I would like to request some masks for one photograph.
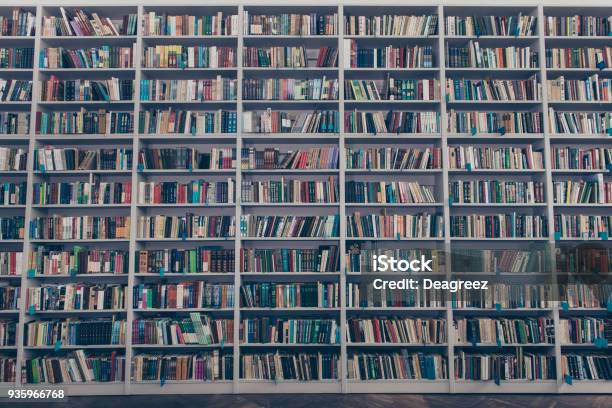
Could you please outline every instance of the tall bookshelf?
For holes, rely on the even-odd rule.
[[[291,6],[277,2],[223,2],[214,6],[186,0],[171,6],[155,1],[140,3],[125,1],[112,6],[96,1],[71,2],[67,5],[120,20],[125,14],[136,14],[139,22],[149,13],[238,15],[241,22],[245,14],[316,13],[337,14],[337,35],[298,36],[245,34],[242,24],[234,35],[167,36],[146,34],[141,22],[135,35],[107,37],[54,37],[42,35],[42,18],[59,14],[59,7],[43,0],[26,5],[15,4],[37,15],[34,37],[0,37],[0,46],[29,46],[35,49],[33,69],[0,69],[0,79],[16,78],[33,80],[32,103],[1,103],[1,110],[31,112],[29,135],[0,135],[0,146],[25,147],[29,150],[27,171],[6,173],[6,180],[27,181],[27,205],[0,206],[0,216],[24,215],[26,228],[24,240],[3,241],[1,251],[24,250],[22,276],[0,276],[2,280],[22,287],[20,310],[1,312],[18,321],[17,345],[0,348],[2,355],[15,356],[19,368],[24,360],[41,355],[63,355],[74,349],[103,353],[112,350],[126,357],[125,382],[23,385],[18,371],[16,384],[0,384],[0,387],[64,388],[68,395],[195,393],[384,393],[388,392],[469,393],[608,393],[608,381],[566,381],[561,372],[561,355],[576,352],[610,353],[589,344],[575,345],[561,344],[557,335],[553,344],[494,345],[457,343],[453,329],[456,319],[474,317],[551,318],[558,334],[562,318],[581,316],[609,317],[610,308],[570,309],[556,302],[550,308],[518,309],[454,308],[451,301],[437,308],[348,307],[345,294],[350,284],[368,281],[364,274],[349,272],[345,253],[357,244],[366,249],[420,249],[445,251],[442,266],[434,275],[438,278],[488,277],[518,284],[541,282],[556,283],[555,250],[577,242],[555,235],[554,216],[560,214],[609,214],[610,204],[556,204],[553,199],[554,182],[585,179],[598,172],[609,182],[609,171],[552,170],[551,148],[558,146],[595,147],[609,145],[609,135],[558,135],[549,130],[549,110],[611,112],[611,102],[559,102],[548,99],[546,81],[562,75],[575,80],[594,73],[610,79],[611,69],[553,69],[546,66],[545,55],[548,47],[612,46],[612,37],[562,37],[545,35],[545,16],[612,15],[612,8],[604,5],[580,6],[550,2],[487,5],[453,2],[408,4],[398,1],[372,6],[364,2],[301,2]],[[234,285],[234,307],[196,310],[216,318],[233,319],[233,343],[173,346],[135,344],[132,338],[132,321],[142,318],[184,316],[195,310],[139,309],[133,305],[133,290],[140,284],[191,282]],[[34,319],[76,317],[87,318],[114,315],[127,320],[125,345],[102,346],[24,347],[25,325]],[[467,381],[454,378],[455,357],[460,353],[505,353],[519,348],[555,357],[557,377],[552,380]],[[201,382],[132,381],[132,358],[141,354],[202,353],[213,351],[233,356],[233,379]],[[242,354],[280,351],[338,353],[340,377],[336,380],[298,381],[247,380],[239,378]],[[125,308],[97,313],[47,312],[30,313],[25,301],[27,289],[43,285],[76,282],[126,285]],[[68,251],[77,247],[126,250],[129,254],[127,274],[59,276],[30,276],[26,254],[42,245],[55,245]],[[447,360],[448,380],[356,380],[347,378],[348,359],[355,353],[383,353],[401,350],[440,354]],[[348,319],[374,317],[438,318],[446,321],[448,341],[437,344],[358,344],[349,342],[346,332]],[[332,344],[242,344],[239,339],[242,318],[265,317],[335,319],[340,329],[339,342]],[[240,285],[259,282],[326,282],[339,284],[339,306],[327,309],[305,308],[242,308]],[[35,217],[55,215],[100,215],[131,216],[130,233],[128,239],[51,242],[31,238],[28,226]],[[340,270],[323,273],[269,273],[243,272],[240,261],[240,249],[272,249],[276,247],[315,249],[320,245],[338,245]],[[175,274],[170,272],[138,274],[136,257],[140,250],[202,247],[234,250],[234,273]],[[95,177],[105,181],[128,181],[132,183],[132,203],[111,205],[33,205],[33,191],[35,182],[88,181]],[[339,183],[339,202],[326,204],[264,204],[243,202],[240,192],[242,181],[278,180],[282,177],[300,180],[324,180],[331,176]],[[445,223],[442,238],[348,238],[345,217],[358,211],[363,214],[439,214]],[[548,234],[540,238],[488,239],[452,238],[450,223],[452,216],[475,214],[491,215],[511,211],[522,214],[547,216]],[[134,132],[121,134],[49,135],[36,133],[36,113],[70,111],[82,108],[134,112]],[[201,111],[225,110],[237,113],[236,133],[152,134],[139,131],[138,114],[149,109],[170,109]],[[34,150],[46,146],[87,148],[131,148],[134,160],[129,170],[33,171]],[[225,238],[148,239],[136,236],[139,216],[172,215],[179,216],[187,214],[235,216],[236,235]],[[242,215],[339,215],[340,236],[322,238],[264,238],[240,236],[239,226]],[[543,170],[509,170],[449,169],[447,146],[521,147],[530,144],[544,154]],[[440,147],[443,159],[441,169],[376,171],[347,168],[345,147],[424,147]],[[243,148],[278,147],[281,151],[334,145],[340,150],[337,170],[242,170],[239,157]],[[460,204],[450,198],[449,181],[494,179],[544,183],[544,201],[534,204]],[[179,181],[183,183],[196,179],[215,181],[235,180],[234,203],[179,204],[144,204],[138,195],[139,182]],[[327,133],[248,133],[243,130],[242,113],[266,109],[291,111],[332,110],[338,111],[339,131]],[[140,101],[141,80],[213,79],[218,75],[238,81],[236,100],[186,102]],[[104,80],[113,77],[134,80],[134,99],[114,102],[41,102],[39,83],[53,76],[61,80],[80,79]],[[543,253],[550,267],[539,274],[517,275],[487,271],[464,271],[454,268],[452,252],[525,248],[525,244]],[[250,79],[283,78],[310,79],[324,76],[338,80],[338,100],[266,101],[245,99],[241,83]],[[236,149],[235,169],[146,170],[137,164],[140,149],[188,146],[204,151],[222,147]],[[484,47],[529,46],[538,53],[538,67],[525,69],[491,68],[448,68],[445,58],[446,46],[462,46],[476,40]],[[430,133],[352,133],[345,129],[344,114],[353,110],[439,112],[439,131]],[[387,74],[400,79],[438,79],[441,98],[428,101],[356,101],[345,98],[345,79],[384,81]],[[447,96],[446,79],[526,79],[534,76],[542,88],[541,97],[532,101],[454,101]],[[529,134],[449,132],[446,125],[449,111],[542,112],[543,132]],[[223,46],[236,50],[236,67],[218,68],[151,68],[143,65],[143,49],[156,45]],[[434,63],[432,68],[352,68],[344,62],[345,40],[355,40],[360,47],[429,45],[433,48]],[[135,47],[131,68],[83,69],[41,67],[38,54],[47,47],[86,48],[104,45]],[[438,15],[437,34],[409,37],[348,35],[344,30],[345,15]],[[368,204],[347,202],[345,181],[418,181],[421,185],[433,186],[435,202],[424,204]],[[257,46],[305,46],[310,64],[320,46],[338,47],[339,53],[337,67],[259,68],[245,66],[242,49]],[[536,34],[528,36],[451,36],[445,33],[445,16],[513,16],[519,13],[537,17]],[[12,4],[0,6],[0,16],[11,12]],[[606,238],[594,238],[603,248],[610,248]]]

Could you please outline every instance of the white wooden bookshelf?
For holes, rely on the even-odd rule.
[[[317,11],[338,14],[339,34],[334,36],[274,36],[241,34],[232,36],[145,36],[140,23],[137,35],[113,37],[41,37],[42,17],[59,12],[58,4],[49,0],[15,1],[0,5],[0,13],[10,12],[13,7],[27,8],[36,14],[36,34],[32,37],[0,37],[0,47],[34,47],[33,69],[0,69],[0,79],[32,79],[32,102],[1,103],[0,111],[31,112],[30,135],[0,135],[0,146],[29,148],[27,171],[0,172],[0,181],[27,181],[27,205],[0,206],[0,216],[24,215],[27,234],[23,240],[3,240],[0,250],[23,250],[24,255],[40,245],[100,247],[129,250],[129,270],[127,274],[0,276],[0,281],[22,285],[20,310],[0,310],[0,317],[18,319],[17,346],[0,347],[0,355],[16,356],[18,367],[30,356],[54,353],[53,346],[29,347],[23,345],[24,325],[33,318],[119,316],[127,319],[126,345],[63,346],[60,353],[76,349],[116,350],[126,355],[125,382],[70,384],[23,384],[18,372],[16,385],[0,383],[0,391],[11,386],[36,389],[64,389],[68,395],[93,395],[201,393],[610,393],[610,381],[575,381],[565,384],[560,367],[563,352],[611,352],[584,345],[552,344],[503,345],[507,347],[540,348],[556,358],[557,380],[540,381],[469,381],[454,379],[454,358],[457,351],[466,347],[479,352],[497,352],[497,345],[458,343],[451,332],[456,316],[547,316],[553,319],[558,334],[560,316],[610,316],[606,309],[574,309],[564,312],[559,306],[537,309],[505,309],[453,308],[450,302],[439,308],[348,307],[346,296],[340,296],[338,308],[249,308],[240,306],[240,284],[244,282],[339,282],[341,295],[345,294],[348,284],[370,278],[365,274],[347,272],[345,253],[355,242],[371,248],[424,248],[446,250],[445,269],[434,274],[449,277],[471,274],[454,271],[448,252],[457,248],[469,250],[538,247],[554,255],[556,247],[588,240],[555,237],[553,220],[556,214],[608,214],[611,204],[554,204],[553,181],[579,179],[601,173],[610,182],[612,170],[558,170],[550,168],[552,146],[612,146],[612,136],[553,134],[548,127],[548,110],[612,112],[612,103],[553,102],[546,95],[546,80],[563,75],[579,78],[595,73],[611,78],[612,70],[546,68],[545,51],[549,47],[612,46],[612,37],[545,37],[543,18],[549,15],[612,15],[612,6],[601,0],[582,2],[538,0],[500,3],[450,0],[412,2],[389,0],[374,4],[364,0],[327,0],[297,1],[290,5],[278,0],[221,0],[213,5],[194,0],[181,0],[170,5],[160,0],[117,0],[111,5],[100,0],[66,0],[61,6],[91,9],[115,17],[136,13],[140,22],[147,11],[208,15],[221,11],[243,17],[245,12],[268,14]],[[142,248],[156,248],[211,246],[235,250],[235,264],[239,269],[241,248],[315,248],[320,244],[337,244],[340,252],[340,271],[325,273],[262,273],[146,274],[136,273],[135,254]],[[286,178],[304,180],[332,176],[339,181],[339,202],[326,204],[274,204],[242,202],[240,190],[242,180],[260,180],[281,176],[280,170],[242,170],[239,155],[243,147],[279,147],[338,146],[341,152],[338,169],[281,171]],[[147,239],[136,237],[137,219],[140,215],[181,214],[189,211],[201,215],[235,215],[237,227],[241,215],[339,215],[340,236],[318,238],[280,238],[240,237]],[[131,325],[135,318],[188,313],[194,311],[234,319],[234,342],[223,345],[187,345],[173,346],[133,344]],[[222,354],[233,354],[233,380],[203,381],[134,382],[131,378],[132,357],[139,353],[198,351],[220,349]],[[311,382],[246,380],[239,378],[240,354],[277,350],[338,352],[341,378]],[[347,357],[355,351],[403,349],[411,351],[439,352],[447,358],[448,380],[389,380],[359,381],[347,378]],[[346,335],[347,317],[382,316],[435,316],[447,319],[448,341],[440,344],[362,344],[349,342]],[[29,315],[25,300],[27,288],[49,283],[98,282],[127,284],[124,310],[41,311]],[[336,318],[341,329],[339,344],[248,344],[238,342],[240,320],[246,316],[291,317],[295,316]],[[234,308],[136,309],[132,306],[133,287],[141,283],[153,283],[162,279],[172,282],[201,280],[234,284]],[[130,239],[98,240],[39,240],[29,237],[29,223],[34,217],[56,214],[100,215],[102,210],[131,217]],[[113,205],[33,205],[33,184],[39,181],[85,180],[92,176],[132,182],[132,203]],[[424,211],[444,216],[443,238],[351,238],[346,235],[346,216],[357,211],[379,213],[388,209],[393,213],[413,214]],[[548,216],[548,236],[541,238],[487,239],[455,238],[450,235],[450,216],[470,214],[493,214],[511,211]],[[137,115],[145,110],[171,108],[209,111],[219,109],[237,111],[237,134],[140,134]],[[75,111],[81,108],[134,111],[134,132],[129,134],[73,135],[44,135],[35,132],[35,112]],[[106,148],[117,145],[133,149],[133,170],[33,171],[33,150],[46,145]],[[472,145],[521,146],[529,144],[544,151],[544,170],[514,170],[450,169],[446,157],[447,145]],[[137,195],[138,181],[184,181],[201,178],[217,181],[234,178],[236,189],[234,204],[141,204]],[[242,112],[267,108],[292,111],[326,109],[339,111],[339,133],[289,134],[243,133]],[[535,204],[464,204],[449,202],[449,180],[508,179],[545,183],[545,202]],[[237,168],[229,170],[139,170],[136,155],[142,147],[192,146],[204,150],[219,146],[237,148]],[[347,169],[344,147],[427,146],[441,147],[443,158],[441,170],[385,170]],[[134,100],[113,102],[40,102],[39,82],[53,75],[63,79],[120,77],[134,80]],[[459,134],[446,131],[447,114],[450,110],[535,111],[543,113],[544,132],[539,134]],[[208,79],[217,75],[238,79],[237,100],[201,102],[139,101],[141,79]],[[388,73],[406,78],[437,78],[440,82],[440,99],[429,101],[356,101],[344,99],[344,79],[381,79]],[[543,85],[542,98],[532,101],[447,101],[445,83],[447,78],[474,78],[527,79],[534,74]],[[323,76],[339,80],[339,100],[287,101],[245,100],[242,95],[242,80],[253,78],[313,78]],[[440,133],[407,134],[352,133],[345,131],[344,113],[355,110],[439,111]],[[446,68],[444,52],[447,43],[457,47],[473,39],[486,47],[531,46],[539,53],[539,68],[515,69]],[[141,61],[143,47],[160,44],[233,46],[238,52],[236,68],[143,68]],[[344,39],[353,39],[367,47],[394,45],[430,45],[434,47],[434,68],[352,68],[343,65]],[[134,46],[134,68],[100,69],[40,68],[38,54],[46,47],[90,47],[102,45]],[[435,187],[436,202],[424,204],[378,204],[346,202],[345,180],[415,180]],[[339,48],[338,67],[270,68],[244,67],[242,49],[248,46],[286,46],[331,46]],[[345,35],[343,22],[345,15],[438,14],[437,35],[410,37]],[[515,15],[520,12],[538,17],[537,36],[446,36],[444,30],[446,15]],[[591,240],[609,248],[612,241]],[[553,255],[550,271],[556,269]]]

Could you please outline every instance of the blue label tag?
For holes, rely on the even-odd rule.
[[[396,234],[396,240],[398,240],[399,241],[401,237],[400,238],[400,234],[398,231]]]
[[[565,312],[568,312],[570,308],[569,309],[569,305],[567,301],[562,301],[560,305],[561,305],[561,309]]]
[[[612,136],[612,127],[609,128],[608,127],[606,131],[608,136]]]
[[[160,379],[160,387],[163,387],[164,386],[166,381],[165,376],[161,376]]]
[[[28,312],[29,315],[34,315],[35,313],[35,309],[34,305],[29,305]]]
[[[56,352],[60,350],[62,345],[61,342],[61,340],[57,340],[54,345],[54,351],[56,351]]]
[[[35,274],[35,269],[29,269],[27,273],[27,277],[31,279],[32,278],[34,278],[36,273]]]
[[[189,172],[192,172],[193,170],[193,166],[191,162],[190,164],[189,162],[188,167]]]
[[[555,241],[557,241],[561,240],[562,236],[561,237],[561,232],[556,232],[555,231],[554,236]]]
[[[497,342],[497,345],[498,347],[502,347],[502,344],[501,339],[498,338],[496,342]]]
[[[225,346],[225,339],[223,338],[221,338],[220,344],[221,350],[223,350]]]
[[[572,385],[572,377],[568,374],[567,373],[564,377],[565,383],[569,385]]]
[[[612,300],[609,300],[607,303],[607,311],[611,313],[612,313]]]
[[[451,195],[450,195],[448,200],[449,204],[449,206],[452,206],[454,202],[454,197]]]
[[[137,167],[137,171],[140,172],[144,171],[144,165],[141,163],[139,163]]]
[[[160,267],[159,273],[160,277],[163,277],[165,274],[165,269],[163,266],[161,269]]]
[[[471,163],[467,163],[466,166],[466,167],[469,173],[470,172],[472,171],[472,165]]]
[[[446,102],[449,102],[449,98],[450,99],[448,94],[446,94],[445,97]]]
[[[475,136],[477,133],[477,128],[475,127],[471,127],[471,128],[470,132],[472,136]]]
[[[494,383],[498,386],[500,386],[500,379],[497,375],[494,379]]]
[[[500,127],[498,130],[498,131],[502,136],[506,134],[506,128],[504,127]]]
[[[70,275],[72,276],[76,276],[78,271],[77,268],[71,268],[70,271]]]
[[[606,241],[608,240],[608,233],[604,231],[599,233],[599,238],[600,236],[601,240]]]
[[[44,173],[46,172],[46,168],[44,164],[41,164],[40,166],[40,170],[43,174]]]
[[[495,308],[497,312],[498,310],[498,312],[502,310],[502,307],[500,303],[495,303]]]
[[[611,163],[607,165],[607,170],[610,172],[612,172],[612,163]]]
[[[600,70],[602,70],[606,68],[606,64],[605,61],[601,61],[597,63],[596,67]]]

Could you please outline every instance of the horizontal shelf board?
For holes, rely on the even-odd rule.
[[[136,207],[145,208],[192,208],[196,207],[201,208],[234,208],[236,204],[232,203],[184,203],[172,204],[168,203],[154,204],[146,204],[138,203]]]
[[[32,173],[39,175],[52,175],[50,176],[57,175],[81,175],[93,173],[94,174],[105,174],[124,175],[128,175],[132,173],[132,170],[52,170],[40,171],[36,170]]]
[[[240,343],[240,348],[299,348],[303,347],[310,348],[338,348],[341,346],[339,343],[335,344],[311,343],[295,343],[291,344],[283,343]]]
[[[347,235],[346,240],[349,241],[444,241],[444,238],[408,238],[402,237],[399,239],[390,237],[386,238],[366,237],[348,237]]]
[[[170,308],[166,309],[154,308],[143,309],[135,308],[133,309],[134,313],[151,314],[160,313],[186,313],[195,312],[218,313],[225,313],[234,312],[234,307],[229,308]]]
[[[612,206],[612,203],[553,203],[554,208],[555,207],[562,208],[566,207],[567,208],[577,207],[596,208],[607,208]]]
[[[372,67],[345,67],[344,70],[346,72],[370,72],[374,71],[375,72],[398,71],[407,72],[405,71],[418,72],[437,72],[441,69],[437,67],[427,68],[394,68]]]
[[[134,72],[138,69],[134,68],[103,68],[94,67],[90,68],[39,68],[39,72],[46,73],[69,72],[81,73],[86,72],[106,72],[110,73],[119,72]]]
[[[460,203],[454,202],[449,206],[454,207],[545,207],[548,205],[545,203]]]
[[[64,275],[58,274],[35,274],[34,277],[36,279],[88,279],[111,278],[119,278],[128,279],[128,273],[121,274],[109,273],[92,273],[90,274],[78,274],[72,275],[68,274]]]
[[[445,102],[448,105],[463,105],[467,106],[480,105],[493,106],[500,105],[498,106],[513,105],[537,105],[543,102],[539,100],[449,100]]]
[[[68,208],[72,209],[87,208],[130,208],[131,204],[46,204],[42,205],[34,204],[33,203],[32,208],[43,209],[49,209]]]
[[[470,170],[464,169],[450,169],[447,171],[451,174],[455,173],[456,174],[482,173],[491,174],[533,174],[544,173],[547,171],[543,169],[474,169]]]
[[[339,67],[313,67],[309,66],[305,67],[246,67],[246,66],[241,69],[245,72],[277,72],[291,72],[298,71],[296,72],[305,71],[312,71],[319,72],[317,71],[326,72],[335,72],[339,71]]]
[[[463,307],[459,309],[457,308],[452,308],[453,314],[471,314],[476,313],[483,314],[487,313],[494,314],[540,314],[552,312],[552,308],[502,308],[501,310],[484,308]]]
[[[184,278],[192,278],[215,277],[233,277],[235,273],[233,272],[201,272],[193,273],[189,272],[181,273],[166,273],[162,276],[161,274],[155,273],[140,273],[136,272],[133,276],[147,278],[155,278],[177,277]]]
[[[275,277],[292,277],[298,279],[305,277],[334,277],[342,275],[340,272],[244,272],[244,271],[239,273],[243,278],[254,277],[268,277],[272,279]]]
[[[8,315],[19,314],[19,310],[17,309],[3,309],[1,310],[0,311],[0,315]]]
[[[31,239],[30,242],[33,243],[54,243],[58,244],[65,243],[126,243],[130,241],[129,239]]]
[[[37,105],[42,107],[47,106],[74,106],[99,105],[103,106],[112,105],[132,105],[136,102],[133,100],[101,100],[99,101],[94,100],[90,101],[38,101]]]
[[[405,169],[401,170],[397,169],[346,169],[345,172],[347,174],[359,174],[363,175],[368,174],[421,174],[440,174],[444,171],[441,169]]]
[[[243,104],[263,105],[267,104],[274,105],[285,105],[289,106],[293,105],[310,104],[339,104],[341,101],[337,99],[315,99],[293,100],[267,99],[242,99]]]
[[[454,347],[481,347],[488,348],[511,347],[553,347],[556,345],[553,343],[534,343],[536,344],[528,343],[502,343],[499,345],[496,343],[479,343],[481,342],[473,344],[471,343],[454,343]]]
[[[406,207],[415,207],[419,208],[428,207],[436,207],[443,206],[443,203],[438,202],[430,203],[358,203],[346,202],[345,205],[347,207],[401,207],[399,208]]]
[[[437,348],[446,347],[449,345],[446,343],[440,343],[436,344],[432,343],[357,343],[347,342],[347,347],[358,348],[369,348],[386,347],[391,348],[396,347],[419,348]]]
[[[244,174],[280,174],[278,173],[287,174],[335,174],[341,171],[338,169],[257,169],[249,170],[243,169],[240,171]]]
[[[326,313],[340,312],[340,307],[289,307],[285,308],[269,307],[240,307],[240,311],[245,312],[262,312],[285,313],[298,313],[303,312]]]
[[[526,237],[492,238],[480,238],[458,237],[450,237],[451,241],[545,241],[549,240],[549,237],[531,238]]]
[[[44,41],[51,40],[65,40],[69,41],[74,40],[74,41],[79,40],[106,40],[110,41],[115,40],[136,40],[138,36],[136,35],[121,35],[117,36],[113,35],[114,36],[41,36],[40,39]]]
[[[90,349],[123,349],[127,347],[124,345],[114,345],[102,344],[100,345],[61,345],[60,350],[69,350]],[[52,350],[56,349],[54,345],[43,345],[39,346],[24,346],[24,350]]]
[[[132,348],[137,349],[158,349],[162,348],[173,349],[185,349],[194,348],[198,349],[205,348],[222,348],[229,347],[227,348],[233,347],[233,343],[226,343],[222,345],[220,344],[132,344]]]
[[[142,105],[185,105],[196,106],[200,105],[204,106],[213,105],[235,105],[239,102],[236,100],[213,100],[191,101],[169,101],[171,100],[158,101],[142,100],[138,102]]]
[[[127,133],[125,134],[61,134],[57,135],[47,134],[37,134],[33,137],[38,141],[60,142],[66,140],[82,142],[83,141],[90,141],[95,143],[104,141],[105,140],[109,140],[114,142],[119,141],[131,141],[134,136],[132,133]]]
[[[0,205],[0,210],[11,209],[23,209],[27,206],[19,204],[18,204],[4,204]]]
[[[605,169],[551,169],[551,173],[554,174],[574,174],[578,175],[585,174],[593,174],[604,173],[604,174],[609,172],[609,170]]]
[[[367,104],[376,105],[433,105],[438,104],[442,101],[438,100],[355,100],[345,99],[343,101],[345,105],[369,105]]]
[[[143,67],[139,70],[144,73],[167,72],[200,72],[211,71],[209,72],[224,71],[233,72],[239,69],[236,67],[218,67],[196,68],[155,68]]]
[[[247,207],[339,207],[341,203],[250,203],[244,202],[240,205]]]
[[[213,237],[191,238],[186,238],[184,239],[180,237],[174,238],[136,238],[135,241],[138,242],[184,242],[182,241],[188,242],[211,241],[232,241],[236,239],[235,237]]]
[[[137,134],[138,138],[142,140],[164,140],[168,139],[173,140],[193,140],[195,139],[199,141],[201,139],[206,141],[210,140],[211,141],[223,140],[234,141],[238,138],[237,134],[217,134],[213,133],[203,134],[187,134],[183,133],[169,134],[141,134]]]
[[[485,73],[496,72],[516,72],[535,73],[540,71],[540,68],[492,68],[470,67],[466,67],[456,68],[446,67],[445,70],[451,73],[456,72],[468,72],[472,73],[479,72]]]
[[[80,314],[122,314],[128,311],[125,309],[110,309],[108,310],[53,310],[35,311],[33,315],[49,315]]]
[[[187,169],[146,169],[142,170],[137,170],[138,173],[147,175],[148,174],[181,174],[179,175],[186,174],[235,174],[236,169],[222,169],[218,170],[204,169],[195,169],[191,170]]]
[[[347,312],[374,312],[378,313],[383,312],[401,312],[432,313],[436,313],[446,311],[448,307],[389,307],[371,306],[366,307],[346,307]]]
[[[240,240],[247,241],[339,241],[341,237],[240,237]]]

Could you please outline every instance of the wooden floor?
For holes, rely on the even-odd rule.
[[[118,408],[122,407],[139,408],[155,408],[159,407],[182,408],[192,407],[203,408],[419,408],[423,407],[462,408],[527,408],[541,407],[552,408],[612,408],[612,396],[570,395],[565,396],[557,395],[418,395],[376,394],[354,395],[285,395],[201,395],[106,397],[70,397],[65,402],[51,403],[23,403],[8,404],[0,402],[1,407],[15,407],[92,408]]]

